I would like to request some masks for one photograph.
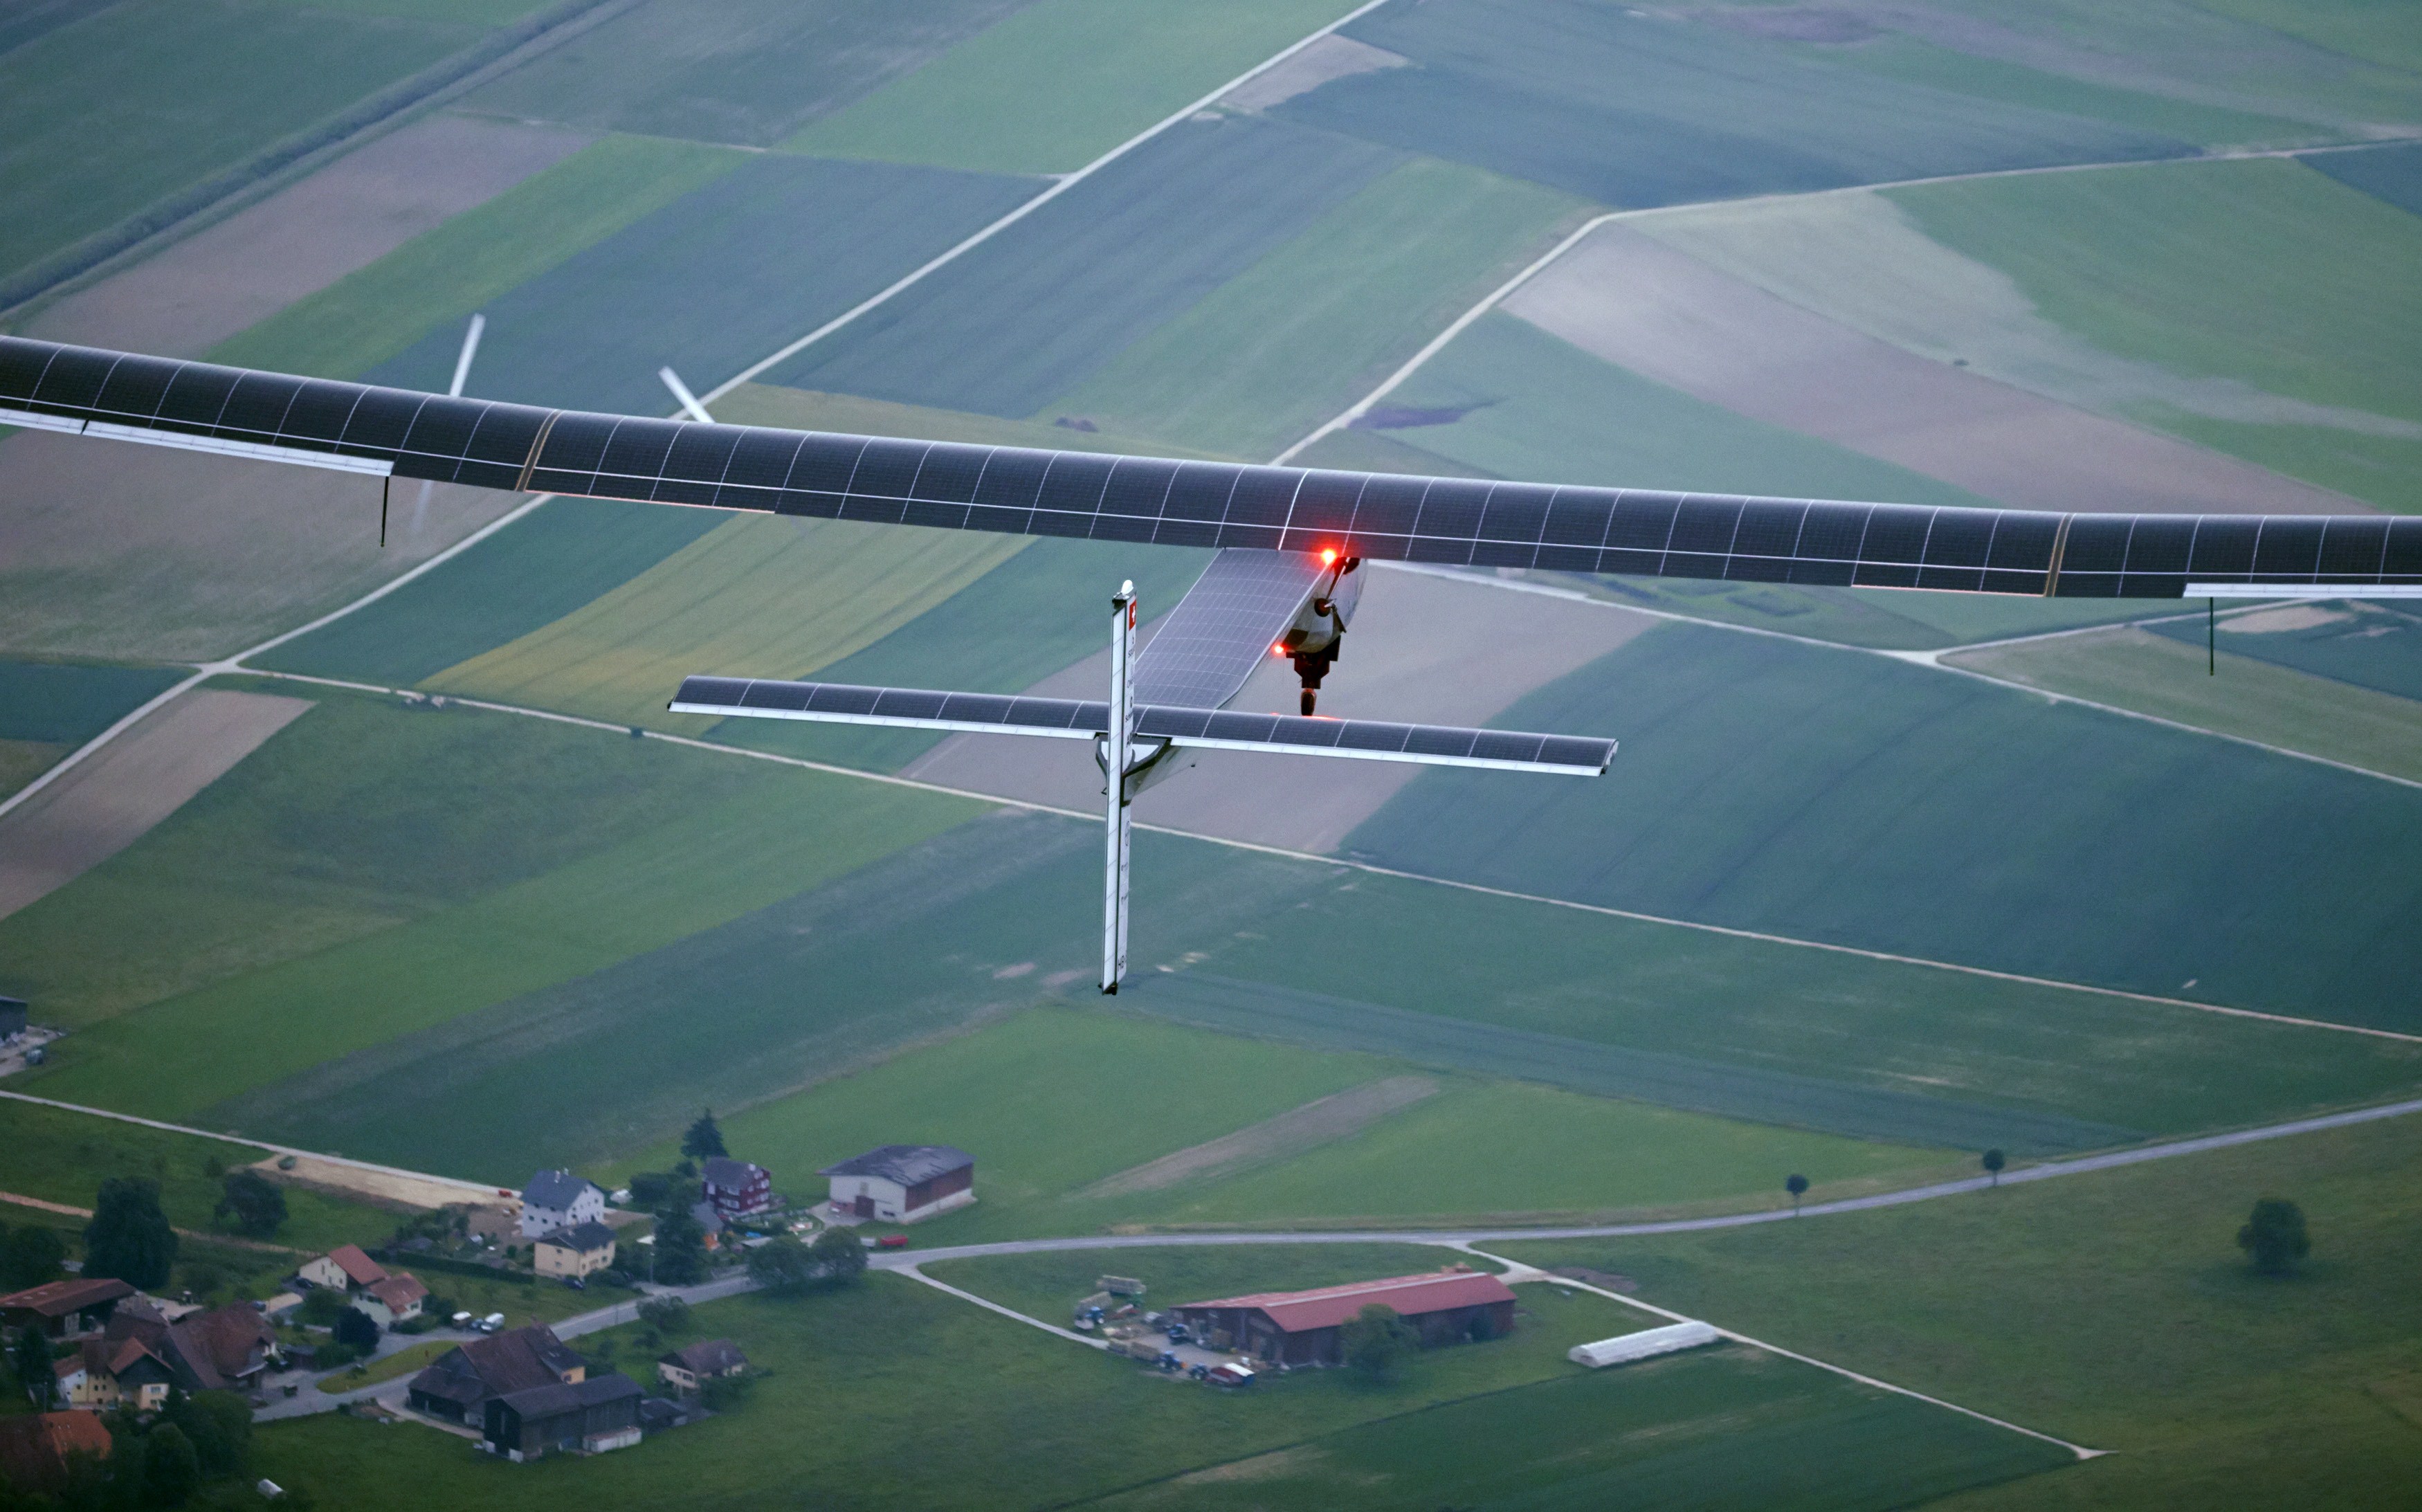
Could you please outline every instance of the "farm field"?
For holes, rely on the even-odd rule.
[[[2422,1464],[2422,1444],[2410,1422],[2414,1345],[2422,1325],[2401,1260],[2422,1230],[2422,1204],[2408,1174],[2422,1147],[2422,1128],[2408,1117],[2019,1188],[1733,1234],[1504,1245],[1503,1253],[1531,1263],[1600,1266],[1637,1279],[1644,1299],[2115,1454],[2064,1473],[2060,1504],[2092,1508],[2287,1500],[2368,1506],[2398,1501]],[[2304,1210],[2315,1247],[2299,1274],[2276,1281],[2253,1275],[2231,1239],[2255,1198],[2285,1195]],[[1964,1503],[1980,1507],[2043,1505],[2043,1497],[2017,1488]]]
[[[0,659],[0,740],[56,745],[71,748],[86,742],[181,679],[181,672],[161,668]]]
[[[794,150],[1004,173],[1065,173],[1074,169],[1353,8],[1348,0],[1250,0],[1215,7],[1189,6],[1182,0],[1035,0],[898,81],[808,128],[786,144]]]
[[[0,54],[0,117],[8,145],[0,162],[0,276],[10,276],[297,131],[475,41],[484,28],[464,19],[362,14],[232,0],[133,0],[97,10]],[[113,102],[106,113],[91,108],[96,98]]]
[[[254,969],[159,999],[72,1035],[25,1085],[39,1094],[176,1118],[341,1056],[597,969],[756,909],[971,816],[972,805],[896,789],[869,794],[816,773],[729,762],[668,746],[621,761],[578,752],[595,774],[621,780],[591,791],[611,809],[585,832],[524,844],[476,890],[459,873],[437,897],[365,899],[392,912],[338,918],[352,926],[309,953],[258,952]],[[579,811],[568,804],[513,815],[483,802],[454,818],[464,831],[485,825],[487,843],[470,853],[430,857],[440,864],[495,858],[509,824],[564,824]],[[157,1078],[145,1048],[165,1042],[188,1047],[173,1084]],[[164,849],[196,839],[183,815],[119,859],[156,843]],[[311,1015],[307,1005],[338,997],[353,1005],[342,1017]],[[79,891],[71,887],[20,917],[30,921]],[[596,747],[615,744],[593,732],[570,732]],[[398,714],[441,723],[448,714]],[[295,785],[313,780],[308,770],[287,777]],[[504,720],[465,711],[453,717]],[[551,849],[553,865],[532,864]]]
[[[485,304],[488,323],[473,378],[481,395],[525,402],[618,413],[669,414],[674,402],[655,374],[668,364],[701,392],[852,307],[1036,193],[1032,181],[768,153],[756,155]],[[449,323],[367,372],[369,380],[425,391],[444,391],[457,359],[462,333]]]
[[[2422,254],[2422,221],[2291,161],[2262,160],[2131,168],[1897,189],[1888,195],[1930,239],[2007,275],[2049,321],[2110,353],[2198,380],[2225,380],[2283,401],[2269,417],[2249,406],[2165,404],[2155,395],[2129,408],[2143,422],[2391,509],[2422,509],[2411,481],[2422,454],[2422,406],[2414,399],[2422,371],[2422,301],[2404,274]]]
[[[1017,419],[751,382],[733,390],[714,406],[720,419],[732,423],[989,445],[1189,458],[1215,454],[1182,448],[1162,439],[1132,436],[1109,431],[1086,432],[1046,421]]]
[[[2400,144],[2356,151],[2318,154],[2304,159],[2304,164],[2348,185],[2409,213],[2422,214],[2422,146]]]
[[[712,726],[711,717],[668,715],[665,708],[685,676],[699,673],[798,678],[875,642],[1013,557],[1028,543],[1020,538],[982,533],[893,528],[865,523],[750,514],[734,517],[571,613],[423,680],[432,688],[694,734]]]
[[[2197,682],[2197,649],[2181,643],[2181,637],[2122,629],[2051,641],[1964,653],[1946,659],[1952,664],[2030,687],[2076,696],[2307,753],[2390,776],[2422,782],[2422,702],[2310,675],[2231,653]]]
[[[1458,0],[1458,4],[1383,8],[1347,25],[1345,35],[1421,64],[1346,76],[1276,107],[1280,117],[1525,178],[1618,209],[2052,164],[2168,157],[2193,150],[2177,138],[1839,69],[1788,44],[1761,40],[1696,17],[1652,17],[1581,3],[1513,4],[1503,0]]]
[[[2384,1027],[2412,1027],[2397,920],[2414,896],[2402,865],[2422,811],[2405,790],[2321,767],[1856,654],[1669,623],[1515,705],[1509,726],[1620,734],[1628,747],[1613,774],[1586,787],[1487,783],[1459,773],[1425,772],[1347,841],[1347,854],[1407,870],[1587,902],[2037,975]],[[2211,828],[2212,812],[2236,816],[2225,832]]]
[[[2187,612],[2140,601],[2049,600],[2013,595],[1967,595],[1920,591],[1839,589],[1793,585],[1528,574],[1533,578],[1624,606],[1652,608],[1698,620],[1774,631],[1834,644],[1887,650],[1931,650],[2112,622],[2142,621],[2147,614]]]
[[[794,387],[1024,418],[1083,382],[1122,348],[1187,309],[1396,165],[1401,156],[1383,148],[1254,117],[1223,116],[1180,125],[1109,166],[868,317],[767,372],[766,380]]]
[[[2229,653],[2406,700],[2422,700],[2422,618],[2397,603],[2345,602],[2323,605],[2288,605],[2225,619],[2219,628],[2220,642]],[[2151,627],[2155,633],[2183,641],[2193,640],[2195,627],[2187,621]]]
[[[832,112],[1019,8],[1017,0],[937,0],[909,8],[866,0],[800,6],[787,0],[696,0],[681,6],[637,6],[473,93],[465,102],[474,110],[645,135],[770,147],[809,120]]]
[[[212,349],[209,359],[239,366],[354,380],[397,356],[435,327],[450,329],[458,348],[463,321],[490,303],[586,249],[748,161],[744,153],[693,143],[630,136],[608,136],[472,211],[468,211]]]
[[[556,1456],[518,1472],[444,1434],[387,1431],[359,1421],[327,1417],[264,1427],[255,1441],[264,1474],[366,1512],[418,1504],[433,1494],[461,1508],[526,1504],[527,1496],[653,1498],[677,1495],[710,1504],[757,1499],[811,1477],[834,1506],[1057,1504],[1292,1445],[1329,1432],[1578,1373],[1562,1356],[1570,1343],[1627,1329],[1640,1315],[1591,1296],[1525,1288],[1523,1328],[1505,1339],[1439,1351],[1419,1359],[1399,1384],[1375,1391],[1338,1372],[1304,1372],[1235,1396],[1214,1395],[1009,1322],[902,1278],[876,1274],[852,1292],[798,1299],[741,1298],[699,1308],[696,1334],[733,1336],[768,1374],[742,1409],[608,1461]],[[1679,1404],[1674,1417],[1759,1401],[1764,1365],[1741,1363],[1742,1378]],[[1611,1373],[1586,1394],[1628,1403],[1635,1392],[1664,1398],[1656,1373]],[[1627,1418],[1618,1409],[1562,1418],[1576,1447]],[[610,1344],[621,1361],[636,1355],[627,1328],[581,1341],[592,1352]],[[935,1442],[928,1425],[937,1410],[966,1424],[964,1432]],[[847,1435],[805,1430],[843,1418],[859,1427]],[[1831,1393],[1810,1374],[1803,1392]],[[1726,1370],[1722,1357],[1700,1368]]]
[[[357,612],[249,660],[247,666],[405,688],[460,663],[530,634],[611,591],[728,521],[725,512],[602,500],[557,498],[453,559]]]
[[[1754,420],[1618,368],[1508,314],[1491,313],[1474,323],[1396,389],[1360,424],[1484,474],[1549,482],[1815,497],[1861,498],[1947,506],[1978,506],[1990,502],[1958,487],[1805,434]],[[1298,460],[1318,465],[1324,459],[1309,453]]]
[[[102,1181],[116,1175],[149,1179],[160,1185],[163,1209],[173,1224],[197,1232],[210,1232],[222,1188],[218,1173],[260,1161],[263,1152],[247,1146],[171,1133],[12,1100],[0,1100],[0,1191],[89,1209]],[[372,1206],[287,1185],[283,1188],[290,1218],[267,1241],[305,1251],[322,1251],[342,1243],[376,1244],[396,1227],[395,1215]],[[0,1223],[20,1223],[31,1216],[28,1209],[0,1203]]]
[[[1418,158],[1393,169],[1189,308],[1121,352],[1079,387],[1045,406],[1053,415],[1082,416],[1115,431],[1165,437],[1254,461],[1267,459],[1354,401],[1470,304],[1536,254],[1581,211],[1566,197],[1454,164]]]

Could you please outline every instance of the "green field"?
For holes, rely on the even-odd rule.
[[[656,372],[668,364],[701,392],[853,307],[1037,193],[1035,181],[905,166],[759,153],[485,304],[488,324],[475,372],[476,393],[516,402],[612,413],[665,414],[674,406]],[[443,390],[458,359],[460,331],[441,326],[364,375],[372,382],[425,391]]]
[[[1069,172],[1353,8],[1345,0],[1235,0],[1216,7],[1188,4],[1184,0],[1037,0],[897,82],[801,133],[785,146],[810,152],[890,159],[992,172]]]
[[[1607,780],[1588,784],[1502,784],[1462,773],[1425,773],[1346,840],[1346,853],[1408,870],[1580,901],[2037,975],[2385,1027],[2422,1028],[2414,1014],[2406,917],[2422,898],[2405,859],[2422,842],[2422,795],[2366,778],[1877,657],[1685,624],[1666,624],[1505,711],[1508,726],[1619,735],[1625,749]]]
[[[2236,381],[2262,393],[2336,409],[2344,417],[2328,423],[2284,410],[2273,423],[2147,401],[2130,406],[2131,417],[2388,508],[2422,509],[2422,296],[2409,272],[2422,255],[2422,221],[2291,161],[2254,160],[1993,180],[1891,191],[1889,197],[1935,241],[2007,275],[2045,317],[2101,349],[2194,379]]]
[[[632,7],[468,96],[470,108],[513,117],[557,120],[593,129],[766,147],[948,48],[953,41],[1016,9],[1018,0],[928,0],[907,7],[878,0],[827,0],[810,6],[791,0],[688,0],[684,5]]]
[[[1487,474],[1548,482],[1781,496],[1878,499],[1948,506],[1989,506],[1990,501],[1913,471],[1735,414],[1605,362],[1515,317],[1494,312],[1481,319],[1385,399],[1388,408],[1461,415],[1443,423],[1423,423],[1388,431],[1386,435]],[[1325,463],[1316,447],[1304,462]]]
[[[737,388],[716,404],[718,416],[728,423],[1001,446],[1187,458],[1218,455],[1181,448],[1167,442],[1100,430],[1086,432],[1046,421],[1024,420],[754,383]]]
[[[2408,212],[2422,215],[2422,145],[2406,143],[2361,150],[2315,154],[2301,160],[2330,177]]]
[[[12,1100],[0,1100],[0,1192],[90,1209],[102,1181],[116,1175],[157,1180],[164,1210],[175,1225],[205,1232],[214,1227],[213,1209],[222,1192],[218,1173],[264,1158],[258,1148],[182,1135]],[[385,1239],[397,1224],[393,1213],[290,1186],[285,1189],[289,1218],[268,1242],[307,1251],[322,1251],[345,1242],[372,1245]],[[0,1204],[0,1222],[22,1223],[32,1215],[21,1208]]]
[[[2192,150],[2184,141],[2147,131],[1887,78],[1832,62],[1825,51],[1754,38],[1733,26],[1574,0],[1484,3],[1383,8],[1344,28],[1346,35],[1418,63],[1344,78],[1275,107],[1280,117],[1540,182],[1613,208],[1634,208],[2053,164],[2170,157]]]
[[[859,321],[767,372],[768,381],[808,389],[1024,419],[1080,385],[1122,349],[1188,308],[1395,166],[1401,157],[1381,148],[1256,117],[1218,116],[1181,123],[892,300],[880,317]]]
[[[2218,632],[2219,642],[2228,653],[2410,701],[2422,699],[2422,617],[2394,601],[2375,604],[2347,602],[2326,605],[2300,605],[2227,618]],[[2156,633],[2182,641],[2194,641],[2202,628],[2189,621],[2152,627]]]
[[[979,532],[907,529],[862,523],[750,514],[735,517],[561,619],[426,678],[426,686],[502,701],[550,708],[625,724],[699,732],[714,723],[709,717],[668,715],[665,708],[686,675],[802,677],[871,644],[927,611],[1019,551],[1027,540]]]
[[[244,0],[129,0],[55,28],[0,56],[0,274],[13,274],[204,178],[478,39],[478,27],[432,19],[368,16]]]
[[[1973,1499],[1962,1506],[2384,1505],[2404,1503],[2422,1465],[2414,1362],[2422,1318],[2407,1259],[2422,1233],[2422,1192],[2409,1177],[2422,1148],[2422,1126],[2411,1117],[1985,1193],[1728,1234],[1502,1246],[1507,1255],[1538,1264],[1584,1263],[1637,1278],[1644,1299],[2113,1453],[2062,1476],[2057,1499],[2026,1488]],[[2300,1275],[2274,1281],[2251,1274],[2232,1241],[2254,1199],[2272,1194],[2297,1201],[2310,1223],[2314,1252]]]
[[[181,674],[164,669],[24,661],[0,659],[0,798],[17,791],[64,756],[178,681]]]
[[[1416,159],[1394,169],[1180,315],[1124,350],[1078,388],[1046,407],[1045,416],[1084,416],[1109,429],[1163,437],[1253,460],[1266,460],[1360,397],[1472,303],[1543,249],[1551,235],[1578,218],[1579,207],[1566,197],[1453,164]]]
[[[2125,629],[1959,654],[1949,663],[2009,682],[2102,702],[2422,782],[2422,702],[2328,680],[2233,654],[2235,645],[2248,638],[2232,638],[2232,654],[2212,662],[2208,651],[2181,644],[2181,638]],[[2211,669],[2198,679],[2199,661]]]
[[[2183,613],[2138,601],[2053,599],[2001,594],[1966,594],[1927,591],[1839,589],[1779,584],[1533,574],[1533,577],[1614,604],[1649,608],[1695,619],[1764,629],[1836,644],[1889,650],[1927,650],[2139,619],[2148,613]]]
[[[685,142],[615,135],[606,138],[478,207],[461,214],[212,350],[212,361],[335,378],[354,378],[403,352],[433,327],[452,325],[510,291],[747,161],[744,153]]]
[[[727,521],[724,512],[614,501],[553,498],[508,528],[365,608],[247,662],[262,669],[405,687],[545,626],[627,582]]]

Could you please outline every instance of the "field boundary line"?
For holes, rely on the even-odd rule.
[[[101,748],[154,712],[206,680],[212,673],[206,669],[197,670],[151,698],[60,759],[14,794],[0,801],[0,816],[5,816],[55,781]]]
[[[1122,157],[1217,102],[1219,99],[1389,1],[1366,0],[1361,4],[1075,170],[1052,177],[1052,182],[1042,192],[849,309],[828,321],[701,396],[701,402],[709,404],[878,307],[1030,214]]]
[[[1937,1397],[1812,1357],[1710,1322],[1720,1337],[1840,1376],[1862,1385],[1898,1394],[2066,1449],[2081,1462],[2101,1457],[2113,1451],[2093,1449]],[[1510,1268],[1502,1279],[1507,1285],[1542,1283],[1581,1290],[1674,1322],[1706,1322],[1628,1296],[1483,1251],[1468,1244],[1447,1246]]]
[[[2090,984],[2069,982],[1631,910],[1408,871],[1347,858],[1319,854],[1139,821],[1136,829],[1310,863],[1614,918],[2059,990],[2086,993],[2204,1013],[2422,1045],[2422,1034],[2190,1000]],[[641,737],[719,754],[757,760],[1000,807],[1093,822],[1099,815],[1036,801],[818,762],[641,728]],[[589,717],[444,694],[450,703],[628,735],[634,728]],[[432,696],[419,692],[291,673],[239,668],[234,673],[414,699]]]
[[[1821,639],[1773,629],[1607,600],[1571,589],[1486,575],[1470,570],[1410,562],[1380,561],[1372,566],[1536,595],[1823,649],[1874,656],[1989,683],[2060,703],[2068,703],[2197,735],[2240,744],[2281,757],[2306,762],[2400,786],[2422,789],[2419,780],[2234,733],[2022,683],[1947,661],[1953,655],[2194,618],[2192,612],[2107,622],[1992,641],[1923,651],[1898,651]],[[2271,606],[2259,603],[2244,612],[2253,612]]]

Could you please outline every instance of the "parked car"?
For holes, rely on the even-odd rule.
[[[908,1236],[896,1234],[880,1236],[875,1242],[875,1248],[888,1251],[903,1250],[908,1246]]]
[[[1187,1343],[1191,1342],[1190,1331],[1187,1325],[1181,1322],[1171,1322],[1164,1330],[1166,1336],[1173,1343]]]
[[[566,1285],[571,1289],[577,1291],[586,1291],[586,1283],[584,1278],[577,1276],[568,1276],[564,1278]]]
[[[504,1328],[506,1320],[505,1315],[501,1313],[494,1313],[482,1318],[475,1325],[479,1331],[485,1333],[496,1333]]]
[[[1187,1373],[1190,1378],[1197,1380],[1204,1379],[1209,1372],[1209,1367],[1200,1362],[1196,1362],[1188,1368]]]
[[[1242,1387],[1251,1384],[1255,1378],[1255,1372],[1235,1363],[1224,1362],[1208,1369],[1200,1378],[1205,1378],[1212,1384],[1226,1387]]]
[[[449,1320],[450,1325],[459,1330],[472,1328],[477,1320],[474,1315],[463,1310],[452,1315]]]

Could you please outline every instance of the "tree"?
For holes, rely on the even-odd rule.
[[[720,1412],[732,1410],[743,1404],[752,1393],[755,1382],[754,1372],[744,1372],[738,1375],[712,1377],[700,1384],[700,1403],[711,1410]]]
[[[39,1328],[23,1329],[11,1355],[11,1364],[18,1379],[39,1410],[48,1410],[57,1380],[52,1366],[53,1357],[50,1339]]]
[[[1810,1184],[1807,1177],[1796,1173],[1786,1176],[1785,1189],[1792,1200],[1795,1216],[1800,1212],[1801,1198],[1808,1189]]]
[[[86,1261],[82,1274],[87,1278],[115,1278],[148,1291],[168,1282],[178,1253],[178,1236],[160,1208],[158,1183],[149,1178],[112,1177],[103,1181],[98,1194],[94,1215],[85,1230]]]
[[[2255,1204],[2248,1221],[2239,1231],[2237,1242],[2248,1254],[2256,1269],[2266,1274],[2284,1274],[2309,1252],[2310,1243],[2304,1214],[2294,1203],[2281,1198],[2263,1198]]]
[[[350,1308],[344,1292],[327,1287],[317,1287],[305,1295],[297,1313],[299,1320],[308,1325],[319,1327],[331,1327],[342,1313]]]
[[[251,1407],[240,1396],[229,1391],[207,1391],[188,1395],[180,1392],[172,1396],[165,1415],[193,1442],[203,1479],[215,1480],[236,1475],[246,1470],[252,1426]]]
[[[864,1273],[867,1265],[865,1249],[854,1232],[846,1228],[831,1227],[823,1231],[808,1248],[815,1263],[821,1278],[827,1286],[837,1288],[855,1284]]]
[[[1999,1175],[2005,1166],[2005,1153],[1997,1147],[1984,1151],[1981,1160],[1982,1166],[1991,1179],[1991,1185],[1997,1188]]]
[[[199,1487],[201,1479],[199,1458],[195,1444],[174,1422],[163,1422],[143,1437],[142,1483],[145,1502],[153,1506],[172,1507],[183,1504]]]
[[[820,1274],[808,1246],[790,1235],[781,1235],[748,1251],[747,1267],[751,1279],[767,1291],[780,1293],[803,1290]]]
[[[0,1282],[12,1291],[32,1287],[60,1277],[67,1250],[65,1239],[54,1229],[26,1224],[9,1231],[0,1251]]]
[[[1378,1302],[1366,1305],[1339,1330],[1346,1365],[1369,1378],[1383,1381],[1392,1378],[1399,1364],[1416,1344],[1413,1331],[1393,1309]]]
[[[711,1158],[728,1157],[729,1153],[711,1110],[705,1110],[688,1128],[682,1142],[681,1153],[685,1157],[697,1159]]]
[[[333,1328],[334,1338],[338,1343],[357,1350],[367,1351],[376,1349],[380,1336],[380,1328],[376,1321],[360,1308],[349,1306],[338,1315]]]
[[[690,1284],[705,1280],[708,1268],[703,1224],[684,1206],[665,1208],[656,1215],[654,1233],[654,1281],[666,1284]]]
[[[639,1304],[637,1315],[644,1324],[665,1334],[685,1333],[691,1326],[690,1310],[685,1300],[678,1296],[665,1296],[652,1299]]]

